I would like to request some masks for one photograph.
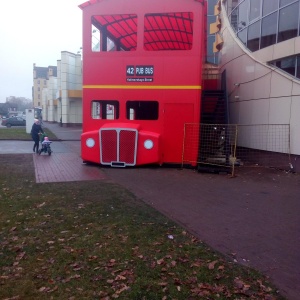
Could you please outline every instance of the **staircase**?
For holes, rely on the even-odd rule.
[[[200,122],[204,124],[228,124],[228,105],[226,91],[224,90],[204,90],[202,93],[201,117]]]
[[[229,136],[227,126],[223,126],[229,123],[229,116],[228,101],[226,87],[226,74],[225,71],[221,74],[221,89],[207,89],[202,91],[201,108],[201,119],[200,140],[199,159],[198,170],[201,171],[217,172],[224,171],[224,167],[228,165],[230,152],[229,141]]]

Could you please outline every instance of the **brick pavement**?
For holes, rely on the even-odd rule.
[[[63,182],[77,181],[90,180],[98,180],[105,179],[106,177],[97,166],[83,164],[81,158],[77,154],[73,153],[52,153],[51,156],[44,154],[39,155],[33,154],[33,158],[35,169],[36,183]]]

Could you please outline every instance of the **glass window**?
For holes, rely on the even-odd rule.
[[[246,0],[245,1],[241,3],[238,7],[238,29],[242,29],[246,26],[248,25],[248,14],[249,2],[250,1]]]
[[[253,24],[248,27],[248,37],[247,46],[251,51],[255,51],[259,49],[260,33],[260,27],[261,21],[259,21]]]
[[[216,63],[215,58],[216,55],[215,54],[213,51],[213,46],[215,41],[215,37],[214,35],[210,35],[209,37],[208,35],[207,46],[207,58],[206,60],[211,63]]]
[[[235,32],[239,31],[238,30],[238,25],[237,27],[238,20],[237,22],[238,18],[238,9],[234,9],[236,10],[233,10],[230,16],[230,21],[231,25]]]
[[[264,0],[263,3],[263,15],[266,15],[272,12],[273,12],[278,9],[278,4],[279,0]]]
[[[300,56],[297,56],[296,59],[296,77],[299,78],[300,78]]]
[[[260,48],[264,48],[268,46],[272,45],[276,43],[277,29],[277,19],[278,13],[276,12],[262,19],[262,24],[261,43]]]
[[[296,1],[297,0],[280,0],[280,7],[282,7],[288,4],[290,4]]]
[[[97,52],[104,51],[102,52],[121,51],[132,51],[136,50],[137,44],[137,15],[131,14],[121,14],[119,15],[98,15],[92,16],[91,25],[91,49],[93,52]]]
[[[193,12],[179,12],[177,13],[156,13],[146,14],[144,20],[144,49],[147,51],[176,50],[188,50],[192,49],[193,39]]]
[[[91,115],[92,119],[111,119],[109,120],[119,119],[119,103],[118,101],[110,100],[93,100],[91,104]]]
[[[239,2],[240,4],[240,0],[232,0],[232,11],[238,4]]]
[[[280,42],[296,37],[298,34],[298,24],[299,6],[299,2],[298,2],[284,8],[279,11],[279,27],[278,38],[278,42]]]
[[[247,43],[247,29],[245,29],[243,30],[238,33],[238,37],[243,43],[245,46]]]
[[[297,56],[296,59],[297,63],[296,64],[296,77],[300,79],[300,56]]]
[[[91,50],[94,52],[100,52],[100,32],[96,27],[92,25],[92,29],[91,42]]]
[[[157,101],[127,101],[126,104],[126,116],[128,120],[157,120],[158,118],[159,110],[159,106]]]
[[[275,62],[275,64],[277,67],[290,74],[293,76],[295,76],[295,71],[296,57],[288,57],[290,58],[285,58]]]
[[[250,10],[249,19],[250,23],[251,21],[256,19],[260,17],[261,15],[261,0],[252,0],[250,3]]]

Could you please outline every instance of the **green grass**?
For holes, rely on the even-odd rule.
[[[32,155],[0,155],[0,289],[0,299],[135,299],[139,300],[176,299],[283,299],[265,277],[251,269],[239,266],[223,257],[180,227],[135,197],[127,190],[111,182],[99,181],[91,181],[39,184],[35,183]]]
[[[12,127],[10,128],[0,128],[0,140],[32,140],[31,135],[27,133],[26,132],[26,128],[24,127]],[[57,140],[57,139],[56,135],[46,128],[44,131],[46,133],[50,140]]]

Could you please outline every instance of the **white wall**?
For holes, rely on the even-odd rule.
[[[77,124],[82,123],[82,99],[76,98],[69,98],[68,91],[71,90],[82,90],[82,72],[81,57],[80,55],[71,53],[66,51],[61,51],[60,69],[60,79],[61,100],[62,108],[61,106],[62,118],[62,123],[70,125],[71,124]]]

